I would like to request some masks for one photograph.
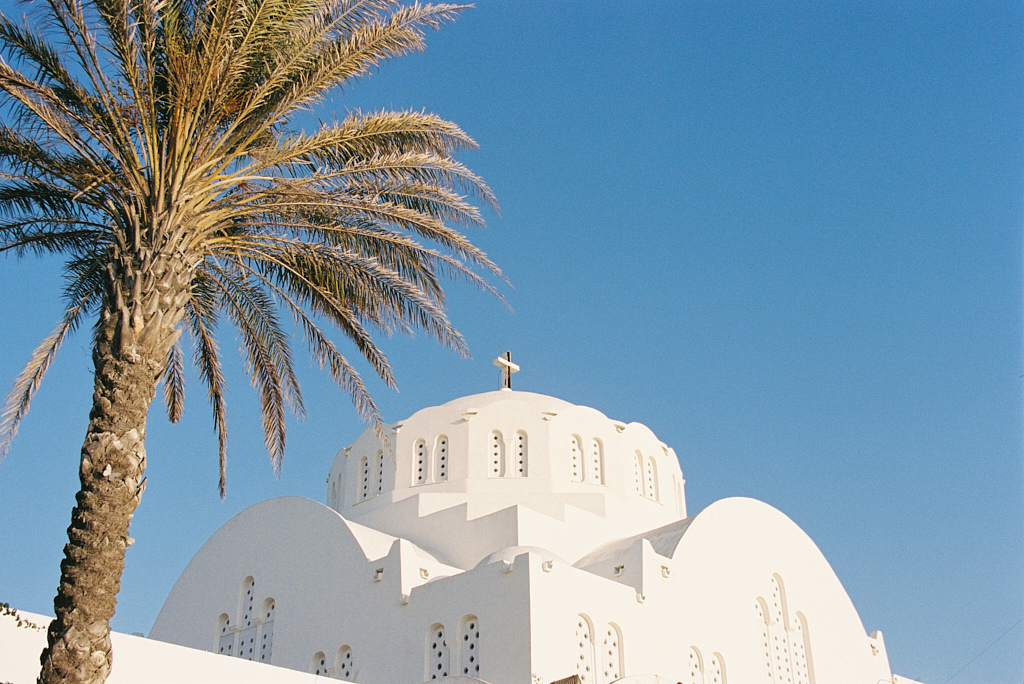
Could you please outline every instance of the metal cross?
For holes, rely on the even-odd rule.
[[[511,361],[511,351],[506,351],[500,356],[493,361],[494,365],[502,368],[502,389],[511,389],[511,376],[520,370],[519,366]]]

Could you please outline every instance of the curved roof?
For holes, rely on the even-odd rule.
[[[691,517],[676,521],[662,527],[647,531],[640,534],[612,541],[602,545],[579,560],[574,566],[584,568],[604,560],[619,557],[629,550],[638,539],[644,538],[650,542],[655,552],[664,557],[671,557],[683,536],[696,516]]]
[[[512,563],[516,557],[525,553],[533,553],[541,558],[545,561],[557,561],[564,564],[565,562],[562,558],[550,550],[535,546],[523,545],[525,546],[510,546],[495,552],[480,561],[476,567],[480,567],[494,563],[500,562],[508,564]]]
[[[554,410],[568,408],[576,405],[564,400],[551,396],[537,393],[511,390],[498,390],[464,396],[446,402],[441,406],[458,409],[478,409],[493,403],[501,401],[516,401],[526,403],[541,410]]]

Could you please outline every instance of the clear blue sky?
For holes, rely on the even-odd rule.
[[[451,312],[475,358],[462,360],[421,338],[384,340],[400,381],[400,394],[372,384],[387,420],[400,420],[419,408],[497,387],[491,359],[508,347],[522,366],[515,386],[595,407],[613,418],[646,424],[680,456],[691,513],[724,496],[753,496],[792,516],[819,545],[854,601],[868,631],[883,630],[894,672],[933,684],[1019,684],[1024,677],[1024,623],[995,640],[1024,616],[1024,458],[1022,454],[1022,239],[1024,183],[1024,6],[1019,2],[935,3],[537,2],[485,2],[430,39],[427,53],[403,58],[324,104],[324,118],[353,107],[426,109],[461,124],[482,146],[462,158],[493,185],[504,212],[472,237],[502,266],[515,287],[503,289],[515,313],[464,285],[451,288]],[[228,499],[216,493],[216,440],[200,386],[193,380],[184,423],[171,427],[156,408],[149,419],[149,486],[135,520],[115,628],[146,633],[177,575],[210,534],[239,510],[268,497],[295,493],[323,501],[332,456],[363,429],[343,395],[303,363],[309,419],[291,426],[283,475],[275,480],[262,446],[254,397],[236,365],[230,405]],[[87,335],[69,342],[52,369],[0,474],[0,600],[34,612],[51,612],[92,390]],[[8,385],[59,315],[56,263],[0,259],[0,384]]]

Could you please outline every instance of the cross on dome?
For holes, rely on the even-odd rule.
[[[512,374],[519,371],[520,367],[511,361],[511,351],[505,351],[504,354],[496,358],[492,363],[502,369],[502,389],[511,390],[511,378]]]

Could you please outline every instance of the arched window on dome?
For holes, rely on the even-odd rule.
[[[680,518],[684,517],[685,511],[682,490],[682,485],[677,475],[673,474],[673,479],[675,499],[677,514]]]
[[[218,652],[225,655],[234,655],[234,649],[235,633],[231,628],[232,626],[230,618],[227,613],[222,613],[217,620],[216,641]]]
[[[776,681],[784,681],[792,669],[789,635],[784,622],[784,604],[779,586],[773,576],[773,591],[772,596],[769,600],[769,612],[771,619],[769,626],[769,633],[771,637],[772,653],[774,657],[774,676]]]
[[[599,438],[592,438],[590,445],[588,479],[595,484],[605,484],[604,473],[604,461],[603,444]]]
[[[274,627],[274,618],[276,610],[276,601],[272,598],[266,598],[261,608],[260,619],[262,623],[260,638],[259,662],[270,663],[272,654]]]
[[[645,493],[647,497],[655,501],[660,501],[656,461],[653,456],[648,456],[646,464],[646,482]]]
[[[446,481],[448,478],[448,437],[445,435],[439,435],[436,441],[434,451],[434,482]]]
[[[432,680],[447,677],[449,673],[449,648],[446,640],[445,627],[439,623],[435,623],[427,633],[427,679]]]
[[[759,596],[755,601],[755,607],[756,615],[760,623],[761,633],[762,648],[764,655],[764,660],[765,670],[769,679],[773,676],[774,667],[773,663],[771,637],[769,631],[771,619],[766,600]]]
[[[239,624],[242,629],[252,626],[252,622],[256,616],[254,609],[255,590],[255,584],[253,576],[248,576],[243,580],[241,593],[240,606],[240,617]]]
[[[813,684],[812,674],[813,670],[810,649],[809,637],[806,624],[806,616],[798,610],[793,626],[794,635],[790,638],[794,645],[793,649],[794,679],[795,684]]]
[[[342,645],[337,651],[335,667],[335,676],[339,679],[349,681],[353,681],[353,661],[351,648],[347,645]]]
[[[595,673],[595,654],[592,623],[585,614],[578,614],[575,632],[576,642],[576,668],[581,684],[597,684]]]
[[[570,436],[570,442],[569,446],[570,452],[570,480],[576,482],[582,482],[584,478],[584,472],[582,460],[583,454],[582,440],[579,435],[574,434]]]
[[[624,676],[623,660],[622,635],[620,628],[614,623],[609,623],[606,627],[601,650],[603,681],[608,684]]]
[[[366,500],[370,494],[370,466],[369,459],[365,456],[360,459],[360,484],[359,501]]]
[[[375,457],[376,469],[376,485],[375,494],[381,494],[383,490],[384,480],[384,455],[382,450],[378,450]]]
[[[704,665],[702,655],[697,647],[690,647],[687,663],[686,680],[687,684],[706,684],[704,674]]]
[[[639,494],[644,495],[643,457],[640,451],[636,450],[634,458],[635,490]]]
[[[769,677],[776,682],[786,682],[788,677],[793,684],[812,684],[814,679],[808,631],[805,617],[802,612],[791,613],[781,576],[774,574],[771,579],[772,589],[770,598],[758,597],[755,603],[755,608],[758,619],[762,622],[762,638],[765,654],[765,664]]]
[[[724,660],[723,656],[719,653],[715,652],[712,656],[705,674],[706,684],[727,684]]]
[[[428,480],[429,468],[427,448],[425,440],[421,438],[415,441],[413,452],[414,469],[413,478],[415,485],[421,485],[426,484]]]
[[[258,614],[255,605],[255,585],[254,578],[250,576],[243,580],[241,600],[239,626],[240,630],[236,650],[236,656],[249,660],[256,659],[257,620]]]
[[[502,477],[503,473],[505,446],[501,431],[493,430],[490,434],[488,440],[488,450],[489,460],[488,473],[489,477]]]
[[[788,622],[788,607],[786,597],[781,579],[777,574],[773,574],[771,581],[772,585],[772,595],[768,604],[770,617],[772,623],[778,623],[786,627]]]
[[[478,618],[473,615],[467,615],[461,620],[460,637],[460,662],[462,675],[479,678],[480,668],[479,651],[480,627]]]
[[[526,432],[522,430],[518,430],[515,434],[515,464],[512,477],[528,477],[528,438]]]
[[[328,676],[328,668],[326,662],[326,655],[322,652],[316,652],[313,656],[310,670],[313,674],[317,675]]]

